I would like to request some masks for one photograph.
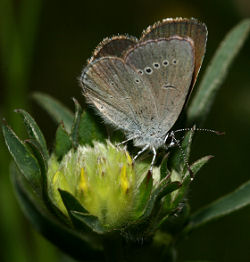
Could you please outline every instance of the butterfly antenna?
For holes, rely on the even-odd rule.
[[[179,140],[176,139],[174,135],[174,132],[171,136],[171,137],[176,145],[178,146],[180,150],[185,164],[190,174],[190,176],[191,182],[194,178],[194,175],[192,170],[191,169],[189,164],[185,153],[179,141]]]
[[[215,131],[217,130],[202,128],[196,128],[195,126],[191,128],[186,128],[180,129],[173,131],[175,133],[189,131],[200,131],[213,133],[217,135],[224,135],[225,133],[226,132]]]

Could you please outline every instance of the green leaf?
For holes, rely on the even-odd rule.
[[[73,124],[74,116],[72,112],[58,101],[50,96],[46,94],[36,92],[33,95],[34,98],[42,108],[44,108],[49,114],[57,123],[61,123],[63,121],[66,131],[70,133],[72,125]]]
[[[16,112],[21,114],[23,118],[27,132],[30,138],[34,139],[38,142],[41,147],[41,149],[46,160],[50,159],[49,158],[49,154],[47,148],[46,141],[43,135],[43,134],[35,121],[31,116],[29,113],[24,110],[20,109],[19,108]]]
[[[165,186],[164,185],[160,191],[157,196],[157,200],[159,200],[168,194],[169,194],[174,191],[180,188],[181,187],[181,183],[179,181],[176,181],[169,183]]]
[[[182,185],[176,194],[172,195],[172,208],[175,208],[185,196],[189,188],[189,186],[191,182],[190,172],[188,171],[187,170],[183,178]],[[195,176],[200,169],[213,157],[210,155],[208,156],[202,157],[202,158],[194,162],[190,167],[193,173],[194,178],[195,180]]]
[[[163,217],[159,224],[161,225],[163,230],[171,234],[175,235],[182,231],[184,226],[185,226],[190,214],[190,208],[187,202],[185,201],[184,201],[180,204],[179,204],[177,208],[168,210],[165,211],[167,215]]]
[[[84,208],[73,195],[68,192],[64,190],[58,189],[59,192],[65,206],[67,210],[69,215],[71,218],[74,225],[78,227],[79,225],[79,221],[75,219],[76,218],[72,215],[71,211],[76,211],[84,213],[88,213],[88,211],[84,209]]]
[[[92,239],[88,239],[85,235],[71,229],[62,224],[51,215],[46,208],[40,198],[33,194],[32,190],[30,190],[30,187],[15,167],[12,167],[11,172],[12,182],[19,202],[24,213],[36,229],[39,232],[46,238],[59,248],[64,252],[69,255],[76,259],[82,260],[95,261],[103,257],[100,244],[92,241]]]
[[[107,232],[103,226],[101,224],[99,220],[96,216],[91,215],[88,213],[84,213],[76,211],[71,211],[71,214],[77,219],[82,222],[95,232],[99,234],[103,234],[103,233]]]
[[[29,182],[32,186],[35,191],[40,195],[42,194],[42,185],[41,172],[38,161],[37,160],[31,153],[25,145],[16,135],[11,128],[8,127],[6,123],[3,123],[2,128],[5,141],[9,151],[13,158],[19,169]]]
[[[66,153],[71,149],[72,145],[72,143],[69,135],[65,129],[63,123],[61,123],[58,128],[56,132],[55,147],[54,151],[56,156],[58,160],[61,160]]]
[[[150,201],[149,199],[144,215],[143,213],[143,217],[147,217],[150,216],[153,211],[156,207],[155,206],[156,203],[160,203],[161,198],[162,198],[167,195],[180,188],[181,187],[181,183],[178,181],[170,182],[168,177],[167,177],[160,182],[160,183],[155,189],[151,195]]]
[[[79,103],[76,99],[73,98],[73,100],[75,104],[75,115],[74,120],[71,131],[71,135],[72,143],[74,147],[74,148],[78,148],[77,147],[79,143],[79,126],[81,118],[82,110],[82,109]]]
[[[145,209],[147,203],[150,197],[153,185],[152,173],[149,171],[143,180],[140,184],[138,189],[137,192],[135,201],[134,205],[135,207],[134,209],[136,213],[135,217],[138,218],[142,215]]]
[[[189,107],[187,115],[188,124],[191,125],[195,123],[200,125],[205,119],[208,114],[217,92],[228,72],[229,67],[233,61],[236,56],[239,52],[247,37],[250,29],[250,19],[246,19],[241,22],[228,33],[217,50],[209,66],[206,71],[198,90]]]
[[[190,167],[192,171],[194,176],[195,176],[202,167],[212,158],[214,157],[212,155],[208,155],[208,156],[203,157],[195,161]],[[187,171],[185,176],[184,177],[184,182],[185,184],[185,179],[189,176],[190,176],[189,172]]]
[[[186,229],[188,232],[193,230],[213,220],[229,214],[238,210],[250,204],[250,181],[249,181],[244,184],[234,191],[223,197],[213,202],[207,206],[202,208],[196,212],[190,217],[190,221]]]
[[[160,180],[164,179],[169,173],[170,175],[169,169],[168,171],[167,165],[169,154],[168,152],[163,158],[160,166]]]
[[[40,146],[36,140],[32,139],[27,139],[29,140],[25,140],[25,144],[28,144],[32,151],[32,152],[36,158],[39,164],[41,173],[42,183],[43,193],[47,195],[47,175],[48,165],[47,161],[44,156],[41,150]]]
[[[32,139],[27,139],[24,141],[26,145],[28,145],[39,164],[41,172],[42,173],[45,175],[46,175],[48,168],[48,163],[41,149],[40,145],[36,140]]]
[[[94,116],[88,111],[84,111],[81,117],[79,125],[79,135],[78,133],[79,144],[84,145],[93,145],[92,141],[105,141],[104,129],[105,129],[100,123],[96,121]]]

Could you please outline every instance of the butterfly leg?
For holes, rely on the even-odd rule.
[[[151,172],[156,158],[157,153],[155,148],[153,146],[152,150],[153,152],[153,156],[150,166],[150,170]]]
[[[124,144],[138,137],[139,136],[135,136],[133,137],[132,137],[128,139],[117,144],[117,146],[123,145]]]
[[[140,155],[149,148],[149,145],[147,145],[143,147],[142,150],[141,149],[133,159],[134,162],[138,157]]]

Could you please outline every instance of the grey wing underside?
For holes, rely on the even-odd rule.
[[[94,104],[96,108],[100,111],[102,117],[112,124],[131,133],[132,130],[137,129],[144,116],[150,117],[149,114],[154,114],[154,110],[148,108],[146,104],[153,100],[153,96],[150,89],[146,89],[143,87],[148,85],[147,80],[143,80],[137,72],[132,68],[124,63],[122,59],[115,57],[103,57],[95,61],[84,70],[81,80],[83,84],[84,95],[90,103]],[[139,101],[145,101],[142,105]]]
[[[103,57],[94,61],[86,67],[81,78],[83,85],[84,94],[90,103],[94,104],[104,118],[114,125],[131,133],[137,130],[146,130],[152,127],[159,126],[163,133],[167,132],[173,125],[178,117],[183,107],[188,93],[194,70],[194,63],[193,44],[191,39],[187,39],[176,37],[168,39],[150,40],[140,43],[128,50],[123,59],[115,57]],[[151,72],[146,71],[150,68]],[[165,61],[168,64],[164,65]]]

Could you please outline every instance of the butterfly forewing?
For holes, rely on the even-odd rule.
[[[150,89],[146,88],[149,84],[147,79],[142,79],[141,75],[131,67],[125,63],[122,59],[113,57],[105,57],[95,61],[86,68],[83,73],[82,80],[84,87],[84,93],[88,100],[94,104],[103,115],[105,117],[106,112],[108,112],[110,122],[116,123],[117,126],[123,128],[123,125],[127,127],[127,123],[124,123],[124,116],[120,119],[116,116],[116,111],[120,112],[125,115],[128,121],[135,124],[137,129],[140,128],[140,124],[145,122],[156,114],[156,106],[152,107],[150,104],[153,100],[153,95]],[[143,102],[144,103],[138,102],[138,99]],[[134,132],[133,128],[130,132]]]

